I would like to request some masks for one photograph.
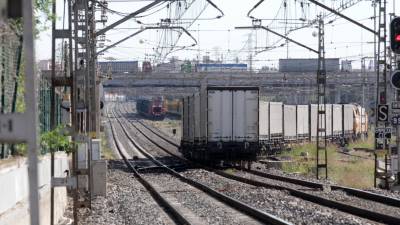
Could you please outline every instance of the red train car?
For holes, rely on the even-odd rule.
[[[164,98],[162,97],[155,97],[153,98],[141,98],[136,101],[136,107],[137,113],[147,118],[155,120],[163,120],[165,117],[166,112],[164,104]]]

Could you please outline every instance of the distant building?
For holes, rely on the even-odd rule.
[[[282,72],[316,72],[318,67],[318,60],[317,58],[307,59],[297,58],[299,59],[279,59],[279,71]],[[329,72],[335,72],[340,71],[340,62],[339,58],[327,58],[326,61],[326,71]]]
[[[120,73],[137,73],[139,69],[138,68],[138,61],[109,61],[105,62],[98,62],[98,68],[103,74],[107,74],[109,71],[111,74]]]
[[[207,64],[201,63],[203,64],[197,64],[197,71],[200,72],[223,72],[242,71],[247,71],[247,64],[231,64],[215,63]]]
[[[351,72],[353,70],[352,67],[352,61],[350,60],[342,60],[341,63],[341,71],[344,72]]]

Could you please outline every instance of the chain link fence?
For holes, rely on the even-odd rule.
[[[24,80],[22,55],[23,48],[22,50],[23,43],[22,36],[17,33],[12,27],[7,24],[1,24],[0,27],[0,113],[4,114],[8,113],[21,112],[25,111],[24,102]],[[51,97],[51,84],[48,78],[45,78],[41,73],[39,84],[38,97],[39,103],[38,107],[39,111],[40,133],[51,131],[50,123]],[[0,143],[0,160],[15,155],[23,155],[25,151],[25,145],[12,145]],[[61,97],[59,93],[56,96],[56,112],[57,124],[60,124],[61,120]],[[44,154],[49,151],[46,149],[41,149],[41,153]]]
[[[11,113],[16,111],[17,92],[18,84],[19,79],[18,78],[21,62],[22,40],[21,36],[16,33],[10,26],[6,24],[2,24],[0,27],[0,113]],[[14,153],[14,145],[1,144],[0,151],[0,159],[5,158]]]

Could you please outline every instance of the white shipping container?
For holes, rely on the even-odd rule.
[[[345,133],[352,133],[353,131],[354,116],[353,109],[356,106],[349,104],[345,104],[344,107],[344,129]]]
[[[183,129],[182,136],[183,141],[189,141],[188,137],[189,137],[189,103],[189,97],[184,97],[183,102],[183,121],[182,125]]]
[[[296,131],[296,106],[294,105],[284,105],[284,135],[285,139],[291,139],[295,140],[297,132]]]
[[[333,135],[337,136],[342,134],[342,105],[334,104],[333,106],[332,104],[333,110]]]
[[[310,107],[311,119],[311,128],[310,126],[311,131],[311,135],[312,137],[316,137],[317,127],[317,121],[318,105],[314,104],[313,103]]]
[[[326,133],[327,136],[331,136],[332,134],[332,104],[326,104]]]
[[[258,141],[258,110],[259,106],[258,91],[256,90],[235,90],[232,92],[233,98],[233,126],[232,124],[233,132],[233,140],[239,142],[245,141],[254,142]]]
[[[299,136],[303,136],[303,137],[309,134],[309,106],[307,105],[298,105],[297,108],[297,133]]]
[[[189,114],[188,118],[189,118],[188,124],[189,124],[188,138],[190,142],[192,142],[194,141],[195,129],[195,120],[194,116],[195,114],[194,109],[195,111],[194,102],[194,96],[189,96],[189,108],[188,112]]]
[[[232,93],[229,91],[213,90],[209,90],[208,93],[208,142],[216,142],[221,141],[226,142],[232,140],[232,121],[233,117],[232,110]]]
[[[200,121],[200,112],[201,114],[200,107],[200,96],[199,94],[195,94],[193,98],[194,99],[193,103],[194,109],[194,122],[193,120],[194,128],[194,140],[198,141],[201,139],[201,135],[200,128],[201,130]]]
[[[283,133],[282,120],[283,122],[283,103],[279,102],[270,102],[269,109],[269,114],[270,134],[271,136],[282,135]]]
[[[269,123],[268,118],[269,106],[269,102],[261,101],[260,100],[259,107],[259,136],[260,140],[267,140],[269,136]]]

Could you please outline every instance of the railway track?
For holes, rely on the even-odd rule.
[[[128,168],[132,171],[134,175],[137,179],[146,189],[151,195],[154,199],[159,205],[170,217],[177,224],[190,224],[176,209],[157,191],[153,185],[149,182],[137,171],[135,167],[128,159],[128,157],[125,152],[122,151],[122,146],[120,141],[118,140],[115,129],[111,121],[111,133],[113,137],[114,141],[114,143],[120,155]],[[117,117],[116,120],[118,120]]]
[[[388,224],[400,224],[400,216],[397,212],[400,206],[400,200],[382,195],[357,189],[334,185],[324,185],[319,183],[270,174],[254,170],[249,170],[245,169],[238,174],[227,173],[222,171],[210,170],[223,177],[255,186],[288,191],[291,195],[305,200],[367,219]],[[178,145],[150,127],[146,124],[138,120],[137,122],[153,135],[163,140],[174,147],[178,147]],[[167,149],[158,142],[152,140],[149,134],[146,134],[130,121],[132,125],[150,141],[155,145],[169,154],[182,160],[187,160]],[[377,209],[372,210],[369,208],[375,205]],[[327,189],[332,190],[328,192],[323,191]],[[343,191],[346,195],[339,193]]]
[[[169,180],[173,179],[173,183],[175,183],[176,187],[185,187],[178,192],[183,192],[187,186],[197,189],[211,197],[218,200],[215,204],[220,206],[229,207],[231,212],[235,208],[234,213],[229,213],[233,216],[237,218],[241,221],[247,221],[241,224],[292,224],[275,216],[252,207],[242,202],[238,201],[215,190],[203,184],[184,176],[172,169],[167,165],[159,160],[147,151],[131,137],[127,129],[117,116],[116,121],[118,123],[128,139],[138,150],[156,165],[157,165],[160,170],[167,172]],[[136,170],[137,174],[141,175],[141,179],[148,180],[157,180],[146,172],[145,176]],[[164,184],[155,184],[163,191],[167,191],[161,186]],[[176,217],[180,217],[184,218],[184,216],[173,215]],[[173,212],[178,212],[178,210],[169,210]],[[189,225],[191,221],[186,220]],[[157,188],[153,187],[152,189],[156,190]],[[164,202],[169,202],[165,200]]]

